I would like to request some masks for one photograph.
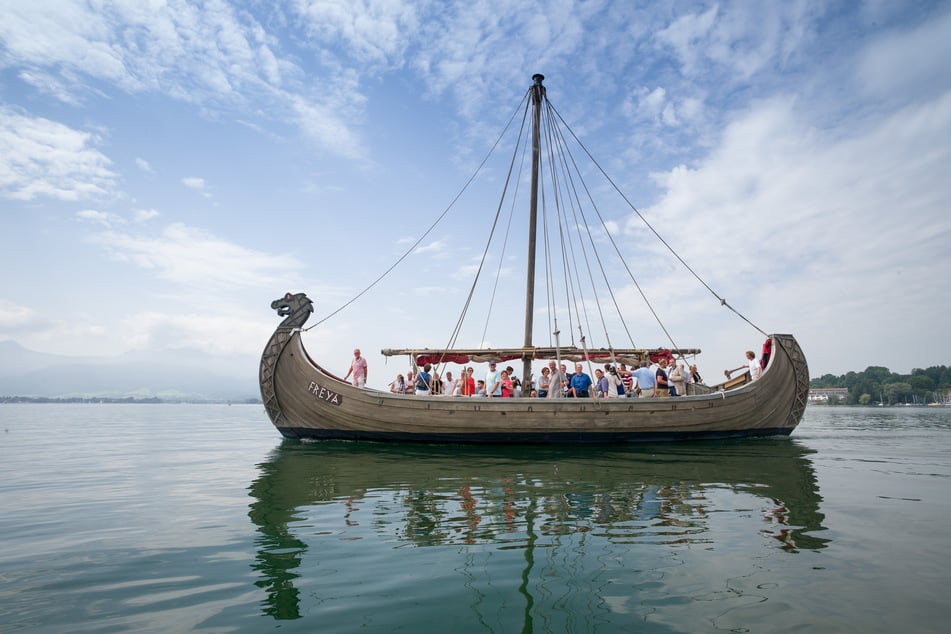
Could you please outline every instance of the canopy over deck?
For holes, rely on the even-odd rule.
[[[630,365],[639,365],[641,361],[655,362],[662,358],[675,358],[700,354],[701,350],[697,348],[681,349],[647,348],[583,349],[575,347],[519,347],[515,348],[480,349],[458,349],[405,348],[380,350],[383,356],[396,356],[407,355],[412,357],[418,365],[448,363],[483,363],[492,361],[561,359],[576,362],[583,361],[624,363]]]

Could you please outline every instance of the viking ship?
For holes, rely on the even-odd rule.
[[[262,353],[259,377],[263,403],[272,423],[286,438],[503,444],[572,444],[709,439],[790,434],[802,418],[808,395],[808,364],[799,345],[792,334],[764,334],[769,355],[758,379],[745,372],[735,377],[727,370],[725,382],[714,385],[690,383],[685,393],[674,397],[610,398],[529,398],[527,389],[521,398],[489,398],[446,395],[408,395],[355,386],[322,367],[305,349],[301,335],[315,308],[305,293],[287,293],[270,304],[282,319]],[[522,132],[510,167],[515,165],[520,146],[525,157],[531,145],[524,345],[510,348],[479,347],[407,348],[381,350],[383,356],[406,355],[417,365],[522,360],[522,386],[532,385],[534,363],[554,360],[557,366],[566,361],[633,365],[665,359],[683,359],[700,354],[700,349],[671,346],[642,347],[588,346],[586,333],[564,345],[560,342],[559,316],[566,313],[580,332],[589,319],[580,313],[570,317],[581,296],[592,288],[610,289],[604,266],[596,256],[581,193],[590,191],[566,146],[569,139],[578,139],[549,102],[542,75],[535,75],[525,98]],[[536,255],[539,233],[543,237],[548,320],[553,338],[544,346],[534,344]],[[726,307],[753,325],[716,293],[674,251],[674,256]],[[606,240],[620,258],[621,251],[595,206]],[[557,272],[566,297],[565,307],[555,306]],[[598,271],[604,279],[581,282],[578,270]],[[566,258],[574,252],[574,263],[553,264],[554,254]],[[620,259],[634,286],[642,290],[626,261]],[[492,233],[499,222],[500,201]],[[671,248],[648,223],[650,231]],[[462,314],[470,307],[471,290]],[[455,344],[458,326],[449,343]]]

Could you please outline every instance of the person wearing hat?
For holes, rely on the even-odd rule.
[[[491,397],[502,397],[500,373],[497,370],[495,361],[489,361],[489,369],[486,375],[485,381],[486,389],[486,394]]]

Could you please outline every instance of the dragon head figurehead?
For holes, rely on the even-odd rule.
[[[278,316],[285,317],[284,321],[279,326],[279,328],[300,328],[308,319],[310,315],[314,312],[313,303],[304,293],[299,293],[293,294],[288,292],[282,297],[271,302],[271,308],[277,311]]]

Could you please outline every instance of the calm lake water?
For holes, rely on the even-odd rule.
[[[0,405],[0,632],[263,632],[818,632],[947,632],[951,571],[951,408],[808,408],[804,421],[790,438],[578,449],[399,446],[352,443],[283,443],[259,405]]]

